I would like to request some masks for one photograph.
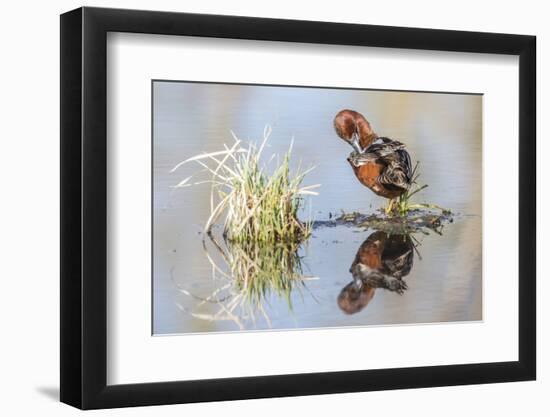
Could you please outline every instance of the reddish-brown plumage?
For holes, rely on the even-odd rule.
[[[394,189],[389,189],[378,182],[377,179],[385,167],[383,164],[372,162],[356,167],[351,161],[350,164],[359,182],[370,189],[376,194],[383,197],[391,199],[397,197],[402,194],[404,190]]]
[[[348,284],[339,295],[337,299],[338,306],[344,313],[349,315],[354,314],[364,309],[374,297],[376,289],[366,285],[358,290],[353,288],[353,284]]]
[[[383,240],[377,240],[373,242],[368,240],[361,245],[357,252],[355,262],[365,265],[373,269],[378,269],[382,267],[382,255],[384,248],[385,239]]]
[[[355,111],[346,109],[341,111],[335,116],[334,125],[336,131],[339,137],[348,142],[351,142],[353,134],[358,133],[360,144],[363,149],[367,148],[377,137],[376,133],[372,129],[370,123],[359,113]]]

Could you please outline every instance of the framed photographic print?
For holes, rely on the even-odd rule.
[[[536,374],[535,37],[529,36],[241,17],[93,8],[81,8],[61,15],[61,401],[85,409],[531,380]]]

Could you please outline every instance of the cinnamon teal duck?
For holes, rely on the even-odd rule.
[[[391,214],[396,199],[409,189],[412,181],[412,169],[410,156],[404,143],[385,137],[381,137],[376,134],[369,123],[363,115],[355,111],[346,109],[339,112],[334,118],[334,127],[338,136],[353,147],[353,151],[347,159],[360,183],[364,185],[378,195],[390,199],[389,203],[386,209],[386,214]]]
[[[353,280],[342,289],[337,299],[338,306],[345,314],[354,314],[365,308],[374,296],[376,288],[380,288],[401,294],[408,288],[404,279],[412,270],[414,259],[414,244],[409,234],[388,234],[379,230],[371,234],[361,245],[350,268]]]

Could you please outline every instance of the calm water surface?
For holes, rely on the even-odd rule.
[[[153,320],[155,334],[353,326],[482,320],[482,249],[481,230],[482,96],[470,95],[247,86],[165,82],[154,82],[153,170],[154,175]],[[293,165],[315,166],[304,184],[321,184],[319,192],[304,209],[300,217],[323,220],[340,211],[370,213],[387,203],[357,182],[346,160],[351,148],[335,136],[332,124],[333,116],[342,108],[352,108],[364,114],[379,134],[406,142],[413,160],[421,163],[421,182],[430,186],[415,197],[415,201],[436,203],[460,214],[453,223],[445,226],[440,233],[416,233],[410,238],[416,248],[408,257],[407,244],[388,244],[387,269],[395,266],[405,285],[398,289],[387,271],[369,270],[376,282],[371,289],[355,288],[351,267],[357,255],[377,239],[374,231],[342,226],[315,229],[312,238],[293,253],[279,255],[275,250],[244,252],[254,262],[281,270],[290,262],[293,270],[299,268],[301,279],[295,279],[289,291],[266,290],[259,305],[255,298],[245,299],[231,278],[231,262],[237,262],[235,249],[204,240],[201,232],[210,212],[210,190],[207,184],[178,189],[171,188],[200,168],[188,163],[174,173],[169,172],[178,162],[200,153],[217,151],[232,143],[231,130],[242,140],[260,141],[266,124],[272,127],[268,153],[283,154],[294,138]],[[345,297],[354,292],[357,299],[352,307],[345,305]],[[407,259],[408,266],[396,265]]]

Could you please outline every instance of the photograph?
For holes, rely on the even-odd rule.
[[[2,26],[3,132],[2,163],[3,319],[1,416],[81,417],[86,409],[91,417],[269,417],[302,416],[329,417],[349,413],[412,417],[523,416],[549,416],[550,362],[543,357],[550,348],[550,280],[543,277],[550,246],[550,164],[543,163],[550,146],[550,118],[541,116],[541,102],[550,111],[550,25],[544,2],[461,2],[451,6],[436,0],[377,2],[222,1],[71,0],[55,1],[4,2]]]
[[[245,84],[175,80],[152,80],[152,334],[161,336],[219,332],[299,330],[356,326],[411,325],[483,321],[482,226],[482,204],[483,94],[475,92],[403,91],[393,90]]]

